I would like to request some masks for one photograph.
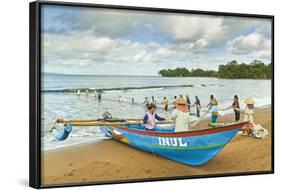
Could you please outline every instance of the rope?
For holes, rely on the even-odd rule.
[[[197,125],[197,124],[203,120],[201,119],[205,119],[203,118],[208,114],[208,110],[203,116],[196,121],[190,126],[191,128]]]
[[[49,132],[52,133],[53,129],[55,129],[56,128],[57,120],[56,120],[53,125]]]

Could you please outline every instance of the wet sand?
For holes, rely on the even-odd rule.
[[[217,174],[243,172],[264,171],[271,171],[271,107],[259,108],[255,110],[255,123],[259,123],[269,131],[269,135],[264,139],[258,139],[242,136],[238,134],[232,140],[215,158],[203,165],[195,167],[185,165],[142,151],[132,148],[126,145],[113,140],[106,140],[96,143],[79,145],[61,149],[46,151],[42,152],[42,181],[43,185],[53,184],[60,184],[86,182],[99,182],[111,180],[142,179],[147,179],[163,177],[200,175],[205,174]],[[230,114],[225,116],[219,117],[218,122],[233,122],[234,118],[234,114]],[[197,128],[205,128],[208,124],[209,120],[204,120],[198,124]],[[243,113],[241,117],[243,120]]]

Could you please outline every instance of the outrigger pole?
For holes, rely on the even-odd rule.
[[[70,120],[58,119],[56,123],[61,123],[66,125],[70,122],[72,126],[80,127],[79,126],[83,127],[84,126],[106,126],[127,125],[136,125],[145,124],[139,119],[119,119],[107,121],[105,120]],[[171,120],[167,120],[165,121],[157,121],[156,124],[171,124],[175,122]]]

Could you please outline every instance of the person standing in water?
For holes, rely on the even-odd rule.
[[[175,121],[175,132],[186,131],[190,130],[189,129],[190,116],[187,105],[186,101],[183,97],[179,97],[175,102],[176,106],[176,109],[174,109],[171,115],[171,119]]]
[[[149,105],[149,101],[147,97],[145,97],[145,99],[143,103],[147,108]]]
[[[189,112],[190,111],[191,101],[188,94],[187,96],[186,94],[186,101]]]
[[[131,100],[133,105],[134,103],[135,105],[135,100],[133,96]]]
[[[193,105],[196,107],[196,115],[199,119],[200,115],[200,111],[201,107],[200,100],[198,96],[195,96],[195,101]]]
[[[77,95],[80,96],[80,89],[77,90]]]
[[[215,123],[217,122],[218,114],[218,101],[217,101],[215,97],[214,99],[214,95],[210,95],[210,103],[208,104],[209,108],[208,112],[211,112],[212,116],[211,117],[211,124]]]
[[[165,97],[164,96],[162,103],[164,106],[164,110],[167,111],[168,111],[168,105],[169,103],[167,98]]]
[[[154,96],[152,96],[152,103],[156,105],[156,101]]]
[[[97,92],[97,97],[100,102],[101,100],[101,96],[102,92],[103,91],[99,90]]]
[[[156,112],[156,105],[155,105],[152,103],[148,105],[148,111],[144,117],[143,119],[143,123],[146,124],[145,127],[146,130],[150,130],[151,131],[155,130],[156,126],[156,120],[161,121],[165,120],[165,118],[163,118],[157,115]]]
[[[122,96],[119,96],[118,98],[118,102],[121,102],[122,100]]]
[[[176,107],[177,96],[174,96],[173,106],[174,104],[173,109],[177,108]]]

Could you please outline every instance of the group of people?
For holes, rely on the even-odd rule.
[[[192,106],[196,107],[196,116],[199,117],[200,117],[200,110],[201,106],[199,97],[197,96],[195,96],[195,100],[193,104],[192,104],[190,99],[188,95],[186,95],[185,99],[186,105],[189,111],[191,107]],[[152,100],[151,103],[147,97],[146,96],[143,103],[147,108],[152,102],[155,106],[157,103],[154,96],[152,96],[151,99]],[[167,111],[168,111],[169,105],[169,99],[168,101],[167,97],[164,97],[161,103],[163,106],[164,104],[164,110]],[[176,104],[178,97],[176,96],[174,96],[174,101],[172,102],[174,110],[176,108]],[[183,99],[184,99],[182,95],[178,96]]]
[[[181,95],[178,97],[174,96],[174,103],[173,101],[174,108],[171,114],[171,119],[175,121],[175,132],[184,131],[189,131],[189,123],[191,119],[190,110],[191,106],[196,106],[196,113],[197,117],[200,117],[200,112],[201,106],[199,97],[195,95],[195,101],[192,105],[188,94],[185,98]],[[143,121],[146,125],[146,130],[154,130],[156,126],[156,120],[162,121],[166,119],[156,114],[156,103],[149,103],[146,98],[145,102],[147,106],[148,112],[144,115]],[[244,112],[244,121],[249,121],[249,123],[245,129],[250,131],[253,127],[254,102],[255,103],[253,99],[249,97],[243,102],[246,104]],[[208,105],[207,104],[207,109],[206,113],[211,113],[211,126],[216,126],[217,120],[219,115],[218,102],[214,95],[210,95],[210,101]],[[233,109],[235,122],[238,122],[240,119],[240,105],[238,95],[234,95],[232,104],[228,107],[220,110],[221,111],[229,109]],[[162,103],[166,107],[163,109],[168,110],[169,100],[164,96]]]
[[[175,128],[175,132],[183,131],[187,131],[190,120],[190,116],[186,101],[183,97],[184,96],[180,96],[175,102],[175,104],[176,106],[171,115],[171,120],[172,118],[175,122],[176,123]],[[146,130],[154,130],[156,126],[156,120],[161,121],[165,120],[165,118],[161,117],[160,116],[156,114],[156,106],[154,103],[150,103],[147,108],[148,110],[143,119],[143,121],[146,125]]]

